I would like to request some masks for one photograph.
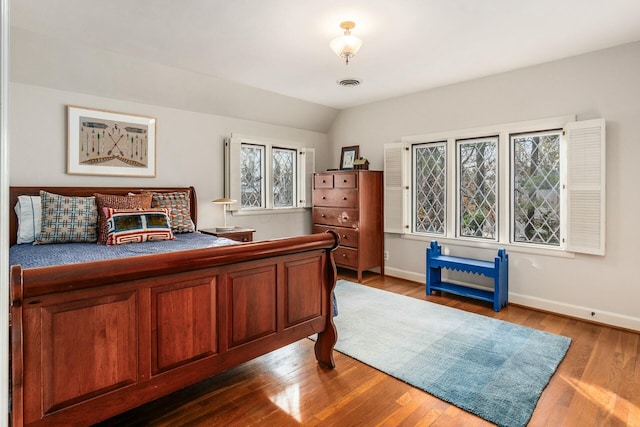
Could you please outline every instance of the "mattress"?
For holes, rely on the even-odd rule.
[[[155,254],[185,250],[223,246],[242,243],[227,239],[196,232],[190,233],[174,234],[175,239],[160,241],[107,246],[94,243],[70,243],[41,245],[21,244],[12,246],[9,251],[9,265],[21,265],[23,269],[103,260],[143,255]]]

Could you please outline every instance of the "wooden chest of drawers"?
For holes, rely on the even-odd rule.
[[[313,232],[318,233],[333,230],[339,234],[341,241],[334,253],[336,265],[356,270],[358,275],[358,281],[362,281],[362,271],[378,267],[384,275],[383,197],[382,178],[382,171],[354,170],[318,173],[314,174],[313,203]]]

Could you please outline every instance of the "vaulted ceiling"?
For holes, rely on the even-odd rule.
[[[640,40],[640,0],[339,0],[107,0],[12,0],[10,6],[12,26],[61,39],[68,39],[153,62],[209,75],[326,106],[341,109],[541,63]],[[329,40],[342,34],[338,24],[345,20],[356,21],[353,33],[365,42],[348,66],[329,49]],[[336,82],[346,78],[358,79],[362,84],[355,87],[341,87]]]

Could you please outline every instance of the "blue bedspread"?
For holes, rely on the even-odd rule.
[[[92,243],[70,243],[41,245],[23,244],[11,246],[9,253],[9,265],[15,265],[19,264],[24,268],[30,268],[101,260],[177,251],[230,245],[239,243],[229,239],[216,237],[197,232],[193,233],[175,234],[175,240],[166,241],[148,242],[109,246]]]

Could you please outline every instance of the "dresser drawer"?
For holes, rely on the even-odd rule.
[[[199,231],[202,233],[233,240],[241,242],[249,242],[253,241],[253,234],[256,230],[255,229],[239,227],[235,227],[233,230],[223,231],[218,231],[214,228],[210,229],[200,229]]]
[[[359,231],[355,229],[342,227],[336,227],[317,225],[313,225],[313,233],[322,233],[331,230],[335,232],[339,235],[340,239],[340,245],[345,246],[357,248],[358,246],[358,235]]]
[[[333,184],[334,188],[349,188],[353,189],[357,188],[357,176],[354,172],[354,174],[336,174],[334,177],[334,182]]]
[[[223,233],[219,234],[220,237],[224,237],[240,242],[249,242],[253,241],[253,232],[237,232],[235,233],[228,233],[228,235]]]
[[[332,174],[315,174],[314,177],[314,188],[316,189],[329,188],[333,188],[334,182],[334,175]]]
[[[358,266],[358,249],[349,248],[340,246],[334,250],[334,259],[337,265],[346,267],[357,268]]]
[[[351,228],[358,228],[358,209],[327,208],[321,207],[315,207],[313,210],[313,223],[320,225],[330,225]]]
[[[352,190],[322,189],[318,189],[313,192],[312,199],[314,206],[326,206],[349,207],[358,207],[358,195],[357,190]]]

